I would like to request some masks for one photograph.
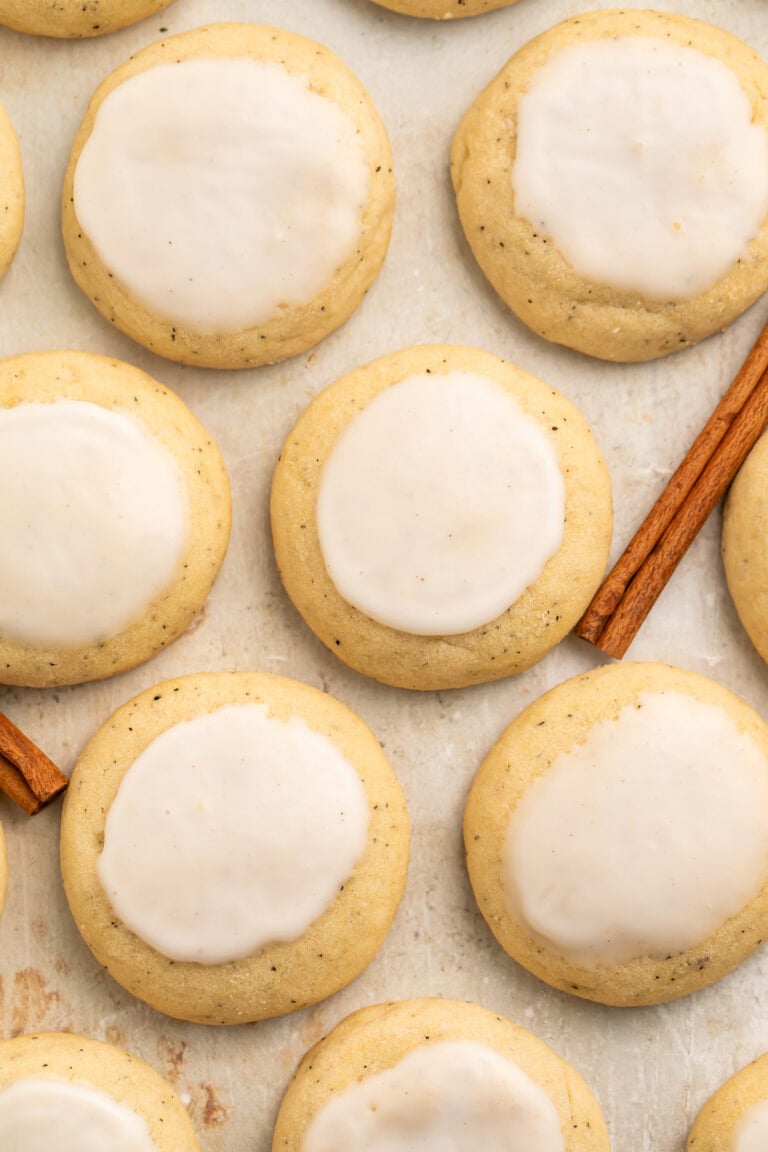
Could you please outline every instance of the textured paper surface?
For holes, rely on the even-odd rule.
[[[657,364],[616,368],[543,343],[518,323],[490,289],[471,258],[457,221],[446,167],[452,132],[468,104],[514,51],[533,35],[589,6],[584,0],[528,0],[485,17],[442,25],[408,20],[358,0],[177,0],[171,7],[140,25],[100,40],[72,44],[26,38],[0,28],[0,94],[22,138],[28,197],[26,231],[16,263],[0,286],[0,355],[65,346],[107,353],[137,364],[180,393],[220,443],[233,480],[234,530],[229,556],[200,623],[150,664],[109,682],[56,691],[0,690],[0,706],[69,772],[89,735],[127,698],[167,677],[208,669],[256,669],[290,675],[326,689],[360,712],[383,742],[407,793],[414,830],[411,880],[394,928],[378,958],[353,986],[316,1008],[261,1025],[215,1030],[173,1022],[138,1003],[101,971],[79,938],[64,901],[57,861],[58,804],[31,821],[2,803],[0,814],[9,839],[10,890],[0,929],[0,1022],[4,1036],[40,1029],[71,1029],[121,1044],[147,1059],[187,1095],[204,1152],[267,1152],[281,1095],[302,1053],[350,1010],[378,1000],[430,994],[476,1000],[532,1029],[580,1068],[604,1106],[615,1147],[623,1152],[679,1152],[698,1106],[733,1071],[768,1049],[768,949],[759,953],[717,986],[671,1005],[639,1010],[604,1009],[552,991],[508,960],[492,939],[474,905],[461,857],[462,805],[478,762],[507,723],[538,694],[597,662],[594,651],[570,638],[528,674],[485,688],[419,695],[388,689],[347,671],[306,629],[281,590],[271,551],[267,514],[270,477],[282,440],[309,399],[339,374],[391,350],[424,341],[460,342],[484,347],[543,377],[575,402],[590,420],[610,466],[616,501],[614,556],[621,550],[768,319],[766,299],[723,335]],[[160,36],[222,19],[273,23],[318,39],[342,55],[369,87],[392,135],[399,199],[392,248],[383,272],[354,318],[312,353],[275,367],[239,374],[189,370],[155,358],[109,327],[77,291],[66,269],[58,226],[60,185],[72,139],[93,89],[129,54]],[[740,628],[726,590],[719,554],[718,513],[700,535],[630,652],[631,658],[667,661],[716,677],[768,716],[766,670]],[[765,0],[656,0],[656,6],[722,24],[768,57],[768,11]]]

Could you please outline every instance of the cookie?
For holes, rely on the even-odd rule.
[[[470,247],[490,283],[520,319],[544,339],[611,361],[645,361],[679,350],[727,327],[768,289],[768,69],[749,47],[723,30],[686,17],[651,11],[620,10],[585,13],[559,24],[523,47],[476,100],[459,125],[452,148],[451,167],[460,218]]]
[[[722,553],[728,587],[740,619],[752,642],[764,660],[768,660],[768,498],[768,435],[764,435],[753,448],[731,487],[724,510],[722,541]]]
[[[477,15],[511,5],[517,0],[373,0],[380,6],[402,14],[415,17],[448,20]]]
[[[458,1152],[474,1152],[483,1147],[508,1152],[609,1152],[608,1134],[599,1106],[579,1073],[533,1034],[476,1004],[439,999],[415,999],[364,1008],[347,1017],[304,1057],[282,1102],[272,1146],[273,1152],[335,1152],[344,1147],[406,1152],[414,1147],[454,1149]]]
[[[604,571],[612,530],[610,489],[605,463],[582,415],[546,384],[488,353],[458,346],[424,345],[391,354],[349,374],[325,389],[304,413],[286,441],[274,477],[271,502],[272,528],[277,562],[286,591],[309,626],[331,651],[356,670],[390,685],[423,690],[456,687],[498,679],[523,670],[542,658],[573,627],[588,603]]]
[[[0,534],[16,543],[0,557],[0,684],[40,687],[74,684],[115,675],[148,660],[187,629],[209,593],[228,547],[231,516],[229,484],[223,461],[208,433],[176,395],[140,370],[116,360],[83,352],[48,352],[23,355],[0,362],[0,493]]]
[[[761,1152],[768,1142],[768,1055],[764,1055],[739,1071],[720,1088],[703,1106],[691,1130],[685,1152]]]
[[[74,279],[106,319],[153,352],[183,363],[218,368],[244,368],[276,362],[311,348],[350,317],[378,274],[388,246],[394,207],[392,161],[386,131],[366,90],[346,65],[323,46],[286,31],[256,25],[218,24],[186,32],[145,48],[107,78],[94,95],[75,141],[63,192],[63,238]]]
[[[34,35],[70,39],[92,37],[112,32],[142,20],[168,6],[173,0],[58,0],[55,4],[48,0],[0,0],[0,23],[17,31]]]
[[[24,185],[21,153],[19,143],[12,124],[2,104],[0,104],[0,277],[6,272],[17,250],[22,234],[24,219]]]
[[[467,802],[464,830],[469,876],[481,911],[501,946],[523,966],[557,989],[606,1004],[626,1006],[665,1002],[707,986],[731,971],[763,942],[768,932],[768,727],[758,714],[722,686],[697,674],[658,664],[615,664],[566,681],[526,708],[502,735],[481,766]]]
[[[66,894],[76,923],[93,955],[129,992],[168,1015],[210,1025],[260,1020],[300,1009],[335,993],[362,972],[384,941],[405,887],[410,828],[401,789],[373,733],[339,701],[306,685],[277,676],[246,673],[208,673],[169,681],[145,692],[119,709],[93,738],[77,762],[62,816],[61,863]]]
[[[85,1037],[67,1033],[39,1033],[0,1041],[0,1147],[10,1152],[23,1149],[27,1152],[56,1148],[56,1152],[79,1152],[87,1148],[109,1148],[111,1152],[200,1152],[190,1119],[171,1085],[145,1062],[121,1049]]]

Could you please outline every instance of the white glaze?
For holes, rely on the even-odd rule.
[[[565,491],[555,446],[550,437],[499,384],[485,376],[455,371],[442,375],[424,373],[408,377],[378,394],[345,428],[324,465],[317,504],[317,523],[321,548],[328,573],[342,596],[360,611],[392,628],[419,635],[460,634],[489,623],[511,606],[538,577],[563,540]]]
[[[269,321],[283,308],[308,304],[327,286],[336,271],[355,251],[371,184],[368,163],[353,122],[337,104],[309,89],[306,78],[275,64],[243,58],[197,59],[157,66],[125,80],[104,99],[75,171],[74,194],[76,217],[105,265],[138,300],[161,316],[202,333],[234,333]]]
[[[519,100],[517,150],[513,173],[516,214],[530,221],[538,232],[551,239],[580,275],[606,285],[664,301],[685,299],[709,288],[743,256],[768,216],[768,131],[754,122],[751,101],[728,65],[696,50],[651,37],[630,36],[577,44],[562,49],[534,74],[528,90]]]
[[[557,1112],[548,1094],[520,1067],[483,1044],[467,1041],[443,1041],[415,1048],[391,1068],[368,1077],[331,1098],[314,1117],[301,1144],[301,1152],[423,1152],[563,1152],[565,1145]]]
[[[745,1112],[735,1130],[730,1152],[764,1152],[768,1146],[768,1100],[763,1100],[750,1108]]]
[[[180,567],[189,537],[188,497],[182,473],[170,453],[131,416],[82,401],[60,400],[54,403],[24,403],[0,412],[0,538],[13,544],[0,553],[0,636],[36,648],[72,649],[107,640],[140,618],[154,600],[170,586]]]
[[[125,774],[107,815],[104,848],[97,865],[100,881],[116,913],[135,934],[168,958],[214,965],[248,956],[267,944],[297,939],[331,906],[366,849],[369,816],[366,792],[357,771],[329,739],[311,729],[299,716],[285,722],[269,715],[265,704],[228,705],[168,729],[149,744]]]
[[[586,964],[619,963],[643,956],[665,957],[695,947],[758,894],[768,875],[768,765],[761,750],[724,709],[675,692],[639,694],[638,705],[624,706],[616,718],[593,725],[584,742],[558,758],[522,796],[511,821],[504,852],[505,893],[511,909],[532,931],[573,962]]]
[[[19,1079],[0,1091],[0,1149],[4,1152],[126,1152],[157,1152],[144,1118],[102,1091],[90,1085],[51,1077],[40,1076]]]

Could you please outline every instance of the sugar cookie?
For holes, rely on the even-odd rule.
[[[610,488],[605,464],[582,416],[568,401],[537,379],[486,352],[457,346],[427,345],[393,353],[347,375],[324,390],[302,416],[285,443],[272,484],[272,525],[277,561],[286,590],[307,623],[331,651],[356,670],[391,685],[417,689],[451,688],[493,680],[524,670],[542,658],[575,625],[604,573],[611,533]]]
[[[731,487],[725,507],[723,522],[722,553],[729,590],[742,623],[756,649],[764,659],[768,661],[768,435],[764,435],[752,450]]]
[[[500,296],[529,327],[547,339],[610,361],[644,361],[681,349],[727,327],[768,289],[768,69],[749,47],[725,31],[686,17],[651,11],[620,10],[584,13],[550,29],[520,50],[477,99],[460,124],[452,149],[452,175],[462,224],[477,261]]]
[[[109,1148],[111,1152],[200,1152],[189,1117],[170,1084],[143,1061],[121,1049],[85,1037],[67,1033],[39,1033],[0,1041],[0,1146],[7,1152],[42,1152],[55,1148],[57,1152],[80,1152],[87,1148]]]
[[[768,1144],[768,1055],[764,1055],[739,1071],[717,1090],[701,1109],[691,1130],[685,1152],[761,1152]]]
[[[620,1006],[665,1002],[709,985],[732,970],[764,940],[768,931],[768,727],[757,713],[719,684],[696,674],[661,664],[615,664],[566,681],[526,708],[508,728],[483,762],[472,788],[465,813],[465,842],[470,878],[480,909],[504,950],[544,981],[583,998]]]
[[[0,23],[20,32],[41,36],[72,39],[92,37],[112,32],[142,20],[168,6],[173,0],[56,0],[56,4],[48,0],[0,0]]]
[[[365,968],[383,943],[404,890],[409,848],[409,825],[402,792],[377,740],[360,718],[330,696],[291,679],[247,673],[212,673],[184,677],[150,689],[119,709],[88,745],[74,770],[62,817],[61,860],[65,889],[76,924],[97,959],[129,992],[169,1015],[211,1025],[253,1021],[298,1010],[339,990]]]
[[[24,185],[21,153],[19,143],[12,124],[5,109],[0,103],[0,277],[5,273],[17,250],[22,234],[24,218]]]
[[[364,1148],[370,1152],[409,1152],[413,1147],[471,1152],[484,1148],[510,1152],[609,1152],[608,1134],[599,1106],[579,1073],[533,1034],[476,1004],[439,999],[421,999],[369,1006],[351,1014],[305,1056],[284,1098],[278,1117],[272,1152],[335,1152],[339,1149]]]
[[[70,267],[79,286],[108,320],[152,351],[180,362],[218,368],[241,368],[276,362],[312,347],[350,317],[377,276],[387,250],[394,207],[392,163],[386,132],[366,90],[344,63],[322,46],[286,31],[256,25],[217,24],[184,33],[145,48],[107,78],[95,94],[78,133],[66,175],[63,199],[63,232]]]
[[[0,683],[39,687],[78,683],[114,675],[142,663],[179,636],[202,608],[228,548],[231,514],[229,484],[224,464],[211,437],[178,397],[142,371],[119,361],[83,352],[31,353],[0,362],[0,493],[0,534],[16,543],[0,557]]]
[[[517,0],[373,0],[380,6],[407,16],[444,20],[449,20],[478,15],[511,5]]]

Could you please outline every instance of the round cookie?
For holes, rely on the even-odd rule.
[[[380,6],[399,13],[413,17],[446,20],[478,15],[510,5],[517,0],[373,0]]]
[[[768,1130],[768,1055],[764,1055],[739,1071],[717,1090],[701,1109],[690,1132],[686,1146],[687,1152],[756,1152],[765,1147]]]
[[[19,544],[0,560],[0,684],[41,687],[79,683],[115,675],[146,661],[181,634],[201,608],[215,580],[228,546],[231,518],[229,484],[224,463],[208,433],[176,395],[143,372],[123,362],[86,352],[31,353],[0,362],[0,484],[13,488],[14,500],[0,507],[0,528]]]
[[[515,314],[541,337],[611,361],[645,361],[679,350],[727,327],[768,289],[768,68],[749,47],[725,31],[687,17],[651,11],[592,11],[561,23],[521,48],[477,99],[460,123],[452,148],[451,167],[459,214],[469,244],[485,276]]]
[[[65,889],[76,924],[98,961],[131,993],[167,1015],[209,1024],[230,1024],[258,1020],[294,1011],[327,997],[354,979],[370,962],[386,936],[404,890],[409,850],[409,823],[401,789],[375,737],[360,718],[335,699],[304,684],[276,676],[245,673],[212,673],[186,677],[151,688],[118,710],[89,743],[75,768],[62,816],[61,861]],[[216,769],[216,789],[209,789],[211,765]],[[137,833],[145,849],[134,860]],[[151,843],[158,858],[145,856]]]
[[[719,684],[697,674],[658,664],[614,664],[564,682],[527,707],[510,725],[483,762],[470,793],[463,825],[470,880],[482,914],[502,947],[524,967],[557,989],[605,1004],[628,1006],[666,1002],[711,984],[735,968],[763,942],[768,930],[768,727],[757,713]]]
[[[106,319],[153,352],[179,362],[217,368],[242,368],[273,363],[307,350],[344,323],[363,300],[386,256],[394,209],[392,159],[386,131],[365,88],[341,60],[319,44],[284,30],[248,24],[217,24],[176,35],[140,51],[105,80],[94,95],[75,140],[63,190],[63,234],[74,279]]]
[[[724,510],[722,542],[722,553],[729,590],[740,619],[752,642],[764,660],[768,660],[768,542],[766,530],[768,526],[768,435],[763,435],[752,450],[731,487]]]
[[[70,39],[92,37],[112,32],[142,20],[168,6],[173,0],[84,0],[59,0],[55,4],[48,0],[0,0],[0,25],[5,25],[17,31],[34,35]]]
[[[568,401],[537,379],[484,351],[456,346],[426,345],[393,353],[353,372],[327,387],[306,410],[286,441],[274,476],[271,505],[272,527],[277,563],[287,592],[311,629],[343,661],[365,675],[395,686],[426,690],[463,686],[497,679],[522,671],[541,659],[576,623],[603,575],[610,541],[612,515],[608,471],[584,419]],[[330,470],[353,436],[361,435],[361,417],[385,420],[382,445],[357,445],[354,475]],[[337,572],[353,577],[365,564],[365,580],[350,593]],[[370,587],[379,593],[388,581],[388,604],[368,606]],[[373,539],[365,556],[356,551],[371,526],[385,535]],[[343,561],[328,575],[329,540]],[[331,539],[336,526],[344,527],[353,546]],[[428,600],[433,586],[441,601],[434,609]],[[508,559],[516,554],[527,568],[518,570]],[[405,388],[416,388],[413,413]],[[486,575],[482,603],[473,599]],[[358,504],[350,510],[344,504],[350,497]]]
[[[6,272],[17,250],[22,234],[24,218],[24,186],[21,151],[13,126],[2,104],[0,104],[0,277]]]
[[[29,1147],[25,1140],[32,1140],[32,1148],[56,1148],[58,1152],[74,1152],[86,1146],[87,1133],[77,1126],[89,1121],[95,1123],[94,1142],[87,1147],[108,1147],[117,1152],[199,1152],[199,1146],[186,1111],[171,1085],[144,1061],[117,1047],[71,1033],[38,1033],[0,1041],[0,1136],[14,1148]]]
[[[324,1152],[343,1147],[387,1148],[393,1152],[414,1148],[414,1132],[431,1147],[450,1147],[465,1152],[486,1147],[508,1152],[524,1147],[532,1152],[608,1152],[608,1136],[599,1105],[576,1070],[533,1034],[476,1004],[434,998],[409,1000],[366,1007],[351,1014],[304,1057],[281,1104],[272,1145],[273,1152]],[[348,1126],[339,1125],[339,1107],[352,1099]],[[540,1123],[529,1128],[534,1114]]]

